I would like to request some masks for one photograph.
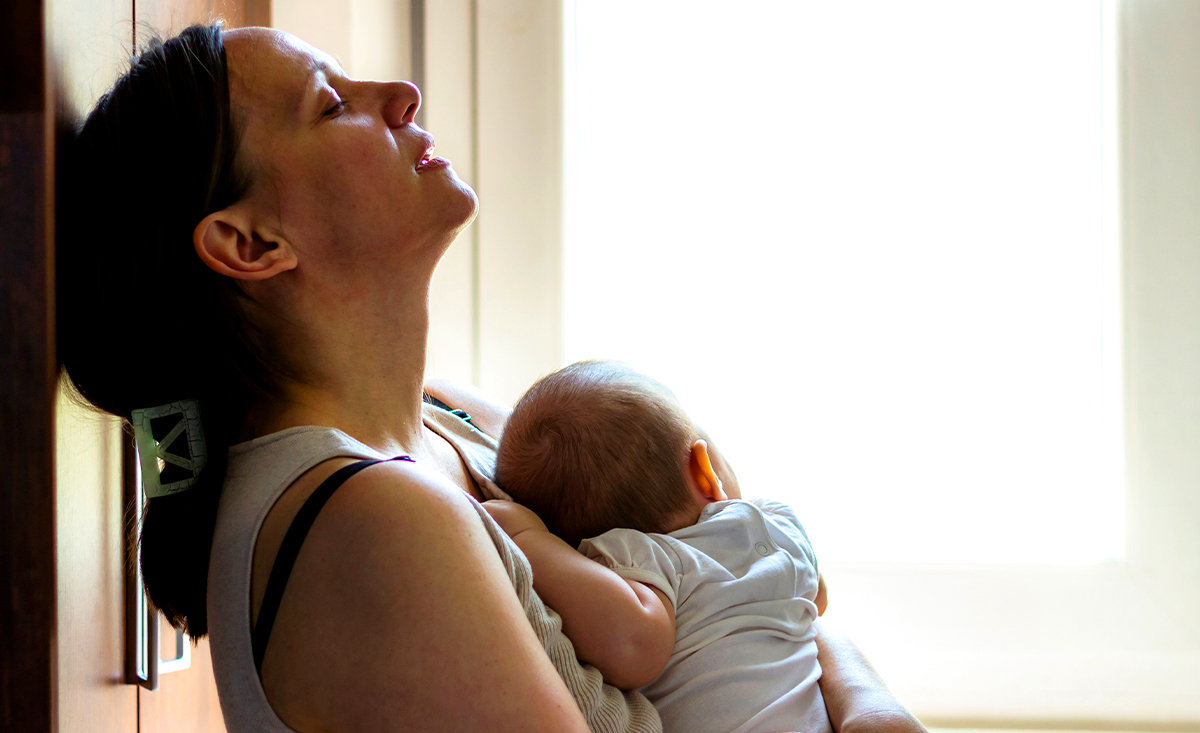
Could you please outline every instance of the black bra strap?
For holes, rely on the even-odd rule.
[[[422,397],[423,401],[436,407],[448,411],[452,411],[453,408],[436,397],[427,393],[423,393]]]
[[[475,427],[470,415],[461,409],[454,409],[439,399],[427,393],[423,393],[423,401],[456,416]]]
[[[367,459],[345,466],[331,475],[310,495],[294,518],[278,550],[261,604],[256,625],[252,631],[252,645],[256,669],[261,675],[261,667],[282,597],[295,562],[304,541],[318,514],[331,496],[347,480],[361,470],[381,462],[386,459]],[[388,460],[414,461],[409,456],[399,456]]]

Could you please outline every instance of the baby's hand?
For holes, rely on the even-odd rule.
[[[533,511],[515,502],[503,500],[489,500],[481,504],[485,509],[510,537],[515,539],[518,534],[529,530],[548,531],[547,526]]]

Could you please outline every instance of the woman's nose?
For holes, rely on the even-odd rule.
[[[383,110],[384,118],[389,127],[399,127],[408,123],[412,123],[421,104],[421,93],[415,85],[407,81],[385,82],[385,89],[386,99]]]

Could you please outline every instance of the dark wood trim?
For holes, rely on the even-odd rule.
[[[4,593],[0,606],[0,730],[34,733],[55,731],[56,597],[54,458],[54,403],[56,364],[54,353],[48,207],[47,123],[45,113],[0,113],[0,431],[0,586]]]
[[[122,544],[124,579],[123,583],[125,614],[125,684],[139,684],[138,658],[136,641],[142,619],[138,611],[138,600],[143,591],[138,572],[138,531],[141,509],[138,499],[136,463],[137,455],[132,436],[122,433],[122,505],[124,509],[122,531]]]
[[[0,590],[0,730],[39,733],[56,731],[56,585],[54,463],[54,398],[57,373],[53,334],[52,252],[48,193],[52,183],[46,101],[44,0],[3,0],[0,6],[0,97]]]
[[[5,70],[0,76],[0,113],[36,113],[44,111],[45,89],[44,5],[43,0],[6,0],[0,4],[0,69]],[[255,3],[264,0],[250,0]]]

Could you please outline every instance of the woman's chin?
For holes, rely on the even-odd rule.
[[[455,175],[454,178],[458,186],[460,194],[459,206],[456,212],[458,214],[454,218],[457,224],[456,234],[470,224],[477,215],[479,208],[479,203],[477,195],[472,187]]]
[[[434,235],[433,239],[442,250],[438,255],[439,259],[459,235],[474,219],[478,210],[478,199],[473,189],[465,183],[459,182],[459,189],[452,205],[447,204],[442,210],[439,224],[435,226],[439,233]]]

